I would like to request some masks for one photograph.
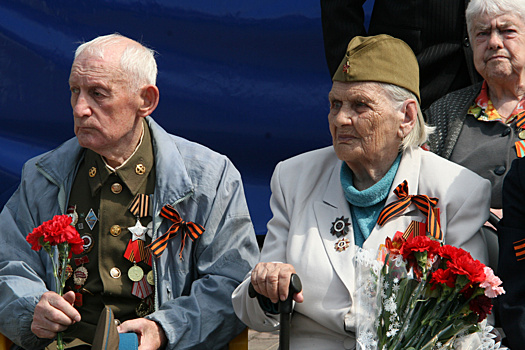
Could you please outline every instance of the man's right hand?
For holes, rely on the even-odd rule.
[[[78,311],[72,306],[75,300],[75,295],[73,291],[68,292],[62,296],[50,291],[43,294],[35,308],[31,328],[32,331],[37,337],[51,339],[55,338],[58,332],[66,331],[67,327],[81,320],[81,317]]]

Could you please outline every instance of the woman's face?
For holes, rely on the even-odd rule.
[[[493,17],[483,14],[476,18],[473,22],[471,30],[471,39],[474,56],[474,63],[477,70],[483,78],[489,81],[494,80],[513,78],[511,76],[520,77],[525,71],[525,24],[518,16],[512,15],[504,15]]]
[[[401,127],[404,120],[404,113],[393,107],[392,101],[380,85],[370,82],[359,82],[345,83],[335,81],[329,94],[330,112],[328,117],[330,130],[333,140],[333,145],[338,158],[346,162],[353,171],[355,167],[365,166],[363,167],[373,166],[387,160],[393,161],[399,151],[400,144],[403,137],[408,132]]]

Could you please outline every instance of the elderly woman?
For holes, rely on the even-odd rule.
[[[475,67],[483,78],[483,82],[449,94],[434,103],[426,112],[427,121],[437,129],[435,134],[430,137],[430,149],[447,159],[464,166],[492,182],[491,208],[502,208],[502,182],[514,159],[525,155],[525,80],[525,0],[471,0],[467,8],[466,17],[468,30],[473,51]]]
[[[277,164],[271,183],[272,195],[270,204],[274,215],[268,225],[268,233],[262,250],[261,261],[232,295],[236,314],[250,327],[262,331],[273,331],[279,327],[278,319],[263,310],[258,301],[247,296],[250,281],[257,292],[275,302],[286,297],[291,273],[296,272],[302,279],[304,291],[293,296],[296,302],[291,327],[291,347],[295,349],[353,349],[355,345],[356,315],[352,308],[355,300],[355,276],[353,261],[356,245],[373,250],[398,231],[405,231],[413,221],[427,223],[427,216],[412,204],[397,216],[391,218],[382,225],[375,223],[384,206],[399,199],[392,191],[406,180],[409,195],[424,195],[440,198],[436,206],[444,242],[469,250],[475,258],[486,261],[486,246],[478,230],[488,216],[491,184],[476,174],[419,147],[427,139],[427,131],[419,106],[419,83],[417,61],[412,51],[404,42],[386,35],[373,37],[356,37],[349,43],[346,55],[334,77],[329,97],[330,102],[329,125],[333,140],[333,146],[303,154]]]

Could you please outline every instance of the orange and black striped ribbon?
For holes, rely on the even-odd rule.
[[[382,226],[390,219],[400,214],[413,203],[427,218],[426,226],[426,230],[430,235],[439,240],[442,239],[442,234],[437,216],[432,209],[437,205],[439,199],[422,195],[408,195],[408,182],[405,180],[393,190],[394,192],[399,199],[391,203],[384,207],[379,216],[377,223]]]
[[[521,239],[513,243],[514,248],[517,260],[520,261],[525,259],[525,239]]]
[[[516,128],[519,132],[520,130],[525,128],[525,111],[523,111],[519,113],[516,118]]]
[[[181,243],[181,248],[179,254],[179,258],[182,259],[182,254],[185,244],[186,238],[189,237],[193,242],[205,231],[204,227],[196,223],[183,221],[177,211],[172,206],[168,204],[161,209],[160,215],[174,222],[165,234],[155,240],[148,246],[156,257],[159,257],[167,247],[168,240],[176,236],[180,230],[182,232]]]
[[[130,212],[134,215],[140,217],[145,217],[150,215],[150,197],[149,195],[138,193],[132,202],[129,207]]]

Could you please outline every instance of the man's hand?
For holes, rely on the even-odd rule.
[[[137,333],[139,345],[139,350],[152,350],[163,349],[167,343],[167,339],[161,326],[154,321],[143,318],[124,321],[118,328],[118,333],[127,333],[132,332]]]
[[[251,282],[256,292],[270,299],[273,303],[277,303],[279,300],[283,301],[287,300],[291,275],[295,273],[295,269],[291,264],[277,263],[265,263],[263,262],[256,265],[251,274]],[[293,295],[293,299],[297,302],[300,303],[304,301],[302,291]]]
[[[81,317],[79,313],[72,305],[75,300],[75,295],[73,291],[67,292],[64,296],[60,296],[56,293],[51,291],[43,294],[35,308],[31,328],[32,331],[37,337],[42,338],[51,339],[55,338],[58,332],[66,331],[67,327],[81,320]]]

